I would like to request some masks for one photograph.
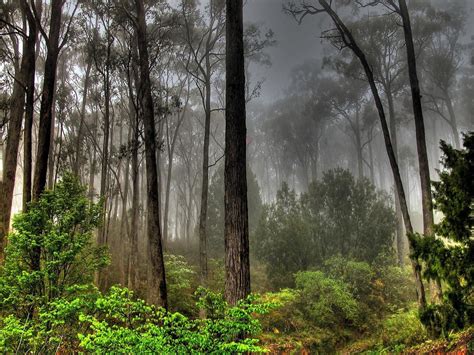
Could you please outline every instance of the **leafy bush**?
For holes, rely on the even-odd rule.
[[[92,281],[93,273],[108,262],[106,251],[93,245],[92,232],[99,225],[101,206],[90,202],[86,196],[86,191],[73,176],[67,175],[50,191],[45,191],[37,201],[30,204],[27,212],[16,215],[13,224],[13,231],[9,236],[9,242],[5,252],[6,256],[4,265],[0,273],[0,303],[4,311],[11,311],[21,317],[31,317],[38,308],[59,298],[73,296],[84,288],[70,286],[77,285],[87,285]]]
[[[418,311],[414,306],[410,309],[406,310],[401,310],[390,316],[385,319],[382,325],[381,340],[384,346],[393,348],[393,347],[402,345],[409,346],[422,342],[428,337],[425,329],[419,318]]]
[[[257,297],[251,296],[234,307],[228,306],[221,295],[199,289],[198,293],[204,295],[198,302],[198,307],[206,309],[207,319],[190,319],[179,313],[169,313],[161,309],[157,309],[140,300],[133,300],[133,292],[113,286],[109,295],[99,298],[95,303],[96,310],[92,315],[84,314],[80,317],[81,321],[88,325],[88,332],[79,335],[81,347],[88,352],[107,353],[189,353],[197,354],[206,353],[229,353],[262,352],[266,350],[258,345],[258,340],[250,337],[259,333],[261,329],[259,321],[254,318],[254,314],[260,314],[268,312],[272,305],[257,302]]]
[[[356,300],[351,293],[347,284],[342,281],[329,278],[318,270],[313,272],[300,272],[295,275],[297,289],[300,290],[300,294],[299,303],[307,318],[319,327],[343,328],[352,325],[357,321],[359,316],[358,305]]]
[[[374,262],[380,253],[391,251],[395,226],[395,216],[386,194],[378,191],[366,180],[356,181],[348,171],[338,169],[324,173],[323,180],[311,184],[308,192],[299,196],[284,183],[277,195],[276,202],[264,208],[257,230],[253,246],[259,259],[267,264],[269,276],[274,288],[293,287],[292,275],[299,271],[304,271],[314,268],[322,268],[326,260],[338,256],[368,263]]]

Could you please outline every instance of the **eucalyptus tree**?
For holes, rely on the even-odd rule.
[[[333,116],[344,123],[338,126],[350,137],[354,145],[354,149],[356,153],[358,178],[362,179],[364,176],[363,170],[364,164],[363,150],[364,146],[363,135],[364,117],[362,114],[363,107],[366,102],[366,98],[367,86],[365,82],[361,81],[351,80],[348,78],[341,77],[337,80],[331,79],[325,81],[325,85],[322,89],[322,95],[324,100],[329,103]]]
[[[376,81],[372,67],[366,55],[359,45],[352,32],[336,11],[333,3],[325,0],[318,0],[318,4],[304,0],[297,3],[290,3],[286,9],[290,13],[301,23],[307,15],[326,14],[331,18],[335,28],[325,33],[326,38],[330,39],[335,46],[340,49],[350,49],[359,60],[364,70],[378,113],[382,129],[385,145],[399,198],[407,233],[413,233],[413,229],[406,201],[406,197],[401,178],[399,166],[394,152],[386,117],[385,111]],[[417,297],[420,308],[424,309],[426,305],[426,300],[424,287],[421,275],[421,265],[417,259],[411,260],[416,282]]]
[[[156,153],[156,137],[155,116],[150,77],[150,67],[147,37],[147,30],[146,15],[143,0],[135,0],[135,5],[136,17],[132,19],[136,27],[138,56],[139,78],[138,94],[141,113],[143,115],[147,184],[147,205],[148,221],[147,230],[148,242],[151,266],[151,275],[149,291],[150,301],[165,308],[167,307],[167,295],[161,232],[160,221],[160,213],[158,183],[158,175]]]
[[[5,239],[9,229],[17,165],[18,153],[21,134],[21,130],[25,108],[25,99],[26,91],[31,75],[35,71],[34,64],[32,67],[31,57],[34,53],[36,45],[36,38],[35,34],[36,26],[30,27],[35,22],[28,6],[22,1],[20,5],[9,2],[1,4],[2,18],[1,35],[7,45],[6,52],[6,57],[11,59],[9,64],[14,68],[12,91],[9,101],[10,104],[6,111],[8,112],[8,128],[6,136],[6,146],[3,159],[4,159],[2,177],[0,184],[0,193],[2,197],[0,204],[0,261],[3,260],[3,249],[5,245]],[[25,24],[28,17],[28,26],[21,26],[17,24],[19,17]],[[20,45],[23,47],[20,52]]]
[[[184,21],[184,34],[192,59],[192,65],[188,66],[189,72],[193,77],[200,94],[205,117],[204,122],[204,137],[202,167],[201,199],[199,221],[199,246],[201,283],[206,280],[208,271],[207,260],[207,224],[209,177],[209,161],[210,139],[212,106],[212,82],[213,76],[224,58],[223,49],[225,30],[225,4],[223,0],[211,0],[206,6],[206,16],[202,16],[191,1],[182,1],[182,17]]]
[[[225,152],[225,227],[224,231],[225,241],[225,267],[226,271],[225,290],[225,299],[231,304],[236,304],[238,300],[245,298],[250,292],[250,269],[249,246],[248,213],[246,165],[246,103],[244,50],[243,9],[243,0],[226,0],[226,115]]]
[[[403,50],[403,36],[397,21],[397,14],[388,14],[381,16],[375,14],[357,20],[352,25],[353,32],[360,44],[372,66],[375,79],[384,94],[389,117],[389,130],[395,156],[398,161],[398,136],[397,131],[401,118],[396,109],[396,101],[401,95],[406,86],[406,77],[407,73],[406,56]],[[398,194],[395,192],[395,205],[398,222],[397,235],[397,249],[400,265],[404,264],[404,242],[403,219]],[[352,55],[349,59],[336,59],[339,68],[349,75],[356,77],[364,77],[356,56]]]
[[[423,72],[427,75],[423,87],[424,101],[426,109],[433,111],[447,124],[450,129],[455,148],[460,149],[459,128],[458,118],[456,114],[455,104],[457,94],[455,90],[457,85],[459,72],[463,63],[463,51],[462,38],[467,19],[465,2],[464,4],[457,1],[451,8],[439,10],[443,15],[439,21],[440,30],[434,32],[422,56],[423,66]],[[437,146],[437,138],[435,137],[436,144]]]
[[[61,50],[67,43],[69,30],[79,3],[72,4],[73,8],[68,21],[65,21],[65,29],[61,39],[61,33],[63,13],[63,8],[65,4],[65,0],[51,0],[50,13],[49,33],[47,34],[44,28],[40,24],[39,29],[46,44],[47,52],[44,69],[43,90],[42,88],[39,122],[39,127],[36,160],[33,183],[32,198],[37,199],[44,189],[46,185],[46,181],[51,142],[51,134],[53,119],[54,90],[56,81],[56,72],[59,55]],[[36,10],[34,10],[36,16]]]

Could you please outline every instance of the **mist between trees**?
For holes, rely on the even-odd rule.
[[[474,93],[472,6],[468,0],[380,0],[376,1],[310,0],[284,1],[201,0],[4,0],[0,2],[0,258],[3,266],[0,272],[0,350],[45,353],[58,351],[123,352],[249,352],[293,350],[314,352],[353,351],[400,351],[433,338],[464,330],[472,339],[472,233]],[[470,347],[469,341],[451,346]],[[396,329],[406,323],[406,334]]]

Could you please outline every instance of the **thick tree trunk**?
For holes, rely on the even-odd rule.
[[[416,55],[413,40],[412,30],[408,8],[405,0],[399,0],[400,14],[402,18],[407,54],[408,68],[413,105],[415,124],[419,169],[421,185],[424,235],[433,235],[434,220],[433,213],[433,204],[431,190],[431,183],[429,165],[426,143],[424,121],[419,83],[417,71]],[[433,297],[435,301],[439,302],[442,297],[442,289],[438,280],[434,289],[435,293]]]
[[[145,15],[143,0],[135,0],[137,15],[137,35],[138,43],[140,75],[139,96],[143,115],[145,147],[147,186],[147,203],[148,223],[147,227],[149,253],[151,264],[151,279],[149,285],[149,296],[151,302],[167,309],[167,295],[164,264],[161,235],[159,203],[158,176],[156,154],[156,137],[154,117],[154,109],[151,88],[147,43]]]
[[[406,229],[408,234],[413,233],[413,229],[406,201],[405,193],[402,182],[399,168],[392,144],[385,114],[383,106],[371,67],[365,55],[358,45],[348,28],[325,0],[319,0],[319,2],[324,9],[330,16],[338,28],[341,34],[348,44],[350,48],[359,59],[365,72],[376,106],[381,124],[385,144],[397,191],[399,198]],[[414,273],[418,304],[421,309],[424,309],[426,305],[426,299],[424,287],[421,274],[421,265],[418,260],[412,258],[411,262]]]
[[[226,0],[226,109],[225,156],[225,266],[226,270],[225,291],[225,299],[231,304],[235,304],[239,300],[245,298],[250,292],[249,232],[248,227],[247,183],[246,170],[246,112],[245,89],[244,49],[243,42],[243,7],[242,0]]]
[[[53,119],[53,114],[54,92],[56,80],[56,72],[59,53],[59,41],[61,26],[63,0],[52,0],[51,5],[50,26],[47,44],[47,55],[45,64],[42,95],[41,98],[39,127],[37,149],[35,171],[33,184],[32,199],[37,200],[45,189],[51,143],[51,138]],[[34,252],[32,270],[38,270],[40,266],[40,249],[36,248]]]

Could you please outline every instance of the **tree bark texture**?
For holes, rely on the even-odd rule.
[[[242,0],[226,0],[226,106],[225,159],[225,267],[226,271],[225,290],[225,298],[230,304],[234,304],[239,300],[245,298],[250,292],[249,232],[248,227],[247,185],[246,174],[246,113],[245,90],[244,50],[243,41],[243,7]]]
[[[147,190],[147,211],[148,215],[147,228],[149,254],[151,263],[151,279],[149,285],[149,297],[151,302],[162,307],[167,308],[167,295],[164,264],[160,223],[158,176],[156,154],[156,135],[154,117],[154,108],[151,90],[151,85],[149,69],[149,63],[147,43],[145,13],[143,0],[135,0],[137,15],[137,41],[139,57],[140,80],[138,94],[140,101],[144,125],[145,152],[146,164]]]

